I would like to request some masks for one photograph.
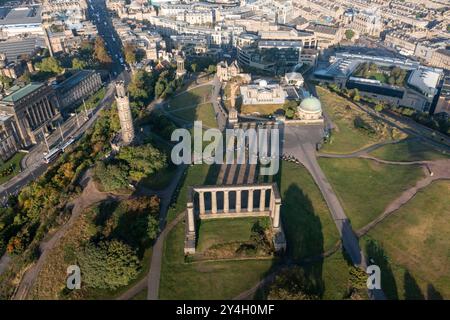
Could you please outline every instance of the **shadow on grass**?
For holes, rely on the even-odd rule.
[[[373,259],[373,264],[378,265],[380,269],[381,273],[381,287],[387,298],[391,300],[398,300],[398,294],[396,281],[391,267],[389,259],[383,248],[377,241],[370,239],[366,244],[366,253],[368,257],[368,261],[371,262]]]
[[[412,275],[407,269],[404,274],[404,299],[407,300],[423,300],[426,299],[415,279]]]

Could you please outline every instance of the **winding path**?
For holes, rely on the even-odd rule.
[[[23,300],[28,298],[28,295],[38,275],[42,268],[49,253],[70,228],[83,211],[94,204],[109,198],[118,199],[122,199],[128,197],[128,195],[124,196],[120,195],[120,196],[105,192],[98,191],[93,180],[92,179],[90,171],[87,171],[80,183],[83,186],[85,186],[81,195],[68,204],[68,206],[72,206],[72,213],[70,218],[48,241],[42,242],[41,241],[40,248],[41,253],[36,263],[27,270],[21,280],[20,284],[13,297],[13,300]]]

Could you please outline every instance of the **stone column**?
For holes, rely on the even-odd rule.
[[[224,213],[228,213],[229,211],[229,191],[227,190],[228,191],[224,191]]]
[[[248,212],[252,212],[253,210],[253,196],[254,190],[252,189],[250,189],[248,195]]]
[[[31,109],[31,115],[32,113],[33,120],[35,127],[39,126],[39,122],[40,123],[38,119],[38,117],[35,110],[34,109],[32,105],[29,109],[30,111]]]
[[[187,208],[188,217],[187,221],[188,225],[188,231],[191,233],[195,232],[195,227],[194,212],[192,203],[188,203]]]
[[[241,210],[241,190],[236,190],[236,213],[239,213]]]
[[[212,191],[211,194],[212,212],[212,214],[216,214],[217,212],[217,200],[216,191]]]
[[[274,213],[275,209],[274,200],[274,193],[272,189],[271,188],[270,197],[269,209],[270,211],[270,217],[273,218]]]
[[[265,211],[265,197],[266,191],[265,189],[261,189],[260,198],[259,210],[261,211]]]
[[[203,191],[199,191],[199,212],[200,214],[204,214],[205,212],[205,204],[204,193]]]
[[[279,228],[280,224],[280,211],[281,203],[277,201],[276,203],[275,201],[275,207],[273,219],[273,228]]]

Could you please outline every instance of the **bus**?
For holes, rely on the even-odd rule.
[[[55,148],[51,150],[49,150],[51,151],[44,155],[44,161],[45,163],[49,163],[53,161],[58,157],[61,152],[61,149],[59,148]]]

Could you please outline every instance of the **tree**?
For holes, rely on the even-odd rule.
[[[110,191],[127,188],[128,184],[129,184],[128,179],[128,168],[123,164],[110,164],[106,165],[101,161],[97,163],[94,169],[95,176],[100,182],[105,190],[106,191]]]
[[[148,215],[147,220],[147,236],[149,240],[153,240],[156,239],[157,236],[159,231],[159,223],[158,219],[154,216],[152,215]]]
[[[128,87],[128,90],[131,100],[138,103],[140,105],[146,104],[151,100],[153,91],[153,86],[154,80],[151,74],[143,70],[139,70],[134,74],[130,83]]]
[[[194,74],[197,70],[197,64],[196,63],[192,63],[191,65],[190,63],[190,67],[193,73],[194,71]]]
[[[283,270],[280,274],[276,276],[274,281],[270,288],[268,296],[268,300],[312,300],[319,299],[315,285],[311,280],[307,278],[303,269],[297,266],[292,268]]]
[[[13,79],[3,75],[0,75],[0,81],[2,84],[3,88],[7,89],[10,88],[13,83]]]
[[[88,67],[88,63],[85,61],[78,58],[74,58],[72,61],[72,68],[75,69],[79,70],[86,69]]]
[[[119,287],[126,285],[137,276],[140,267],[140,263],[135,251],[129,246],[118,240],[112,240],[110,241],[102,241],[97,245],[90,243],[78,253],[78,258],[82,274],[83,281],[87,287],[93,288],[114,290]]]
[[[157,149],[149,145],[144,145],[140,146],[134,146],[136,147],[127,146],[122,148],[116,158],[126,162],[130,169],[129,172],[130,179],[134,181],[138,181],[145,177],[150,175],[157,171],[161,170],[167,166],[167,161],[166,156]]]
[[[345,35],[346,39],[350,41],[354,36],[355,34],[353,30],[349,29],[348,28],[345,32]]]
[[[376,110],[374,111],[380,112],[384,109],[384,105],[381,103],[377,103],[374,108]]]
[[[128,64],[132,64],[136,63],[136,48],[133,44],[127,43],[126,42],[124,49],[125,60]]]
[[[100,63],[104,64],[108,64],[112,63],[112,60],[110,56],[107,51],[105,44],[103,40],[100,36],[97,36],[94,46],[94,53],[95,57]]]
[[[156,97],[160,97],[164,92],[166,87],[166,82],[163,80],[158,80],[155,86],[155,95]]]
[[[60,64],[60,63],[56,58],[52,57],[47,57],[42,60],[42,61],[37,63],[36,66],[40,71],[45,72],[56,74],[60,74],[63,70],[63,69]]]

